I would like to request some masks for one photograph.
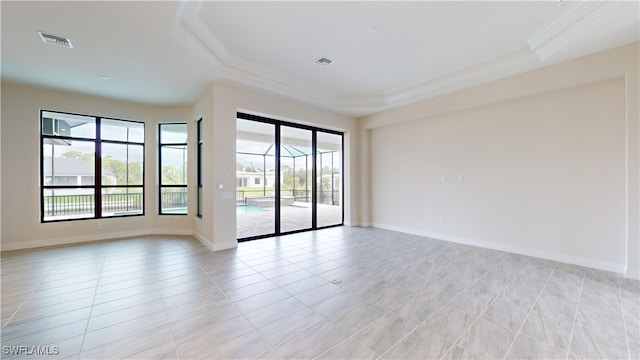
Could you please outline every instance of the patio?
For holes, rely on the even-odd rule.
[[[240,239],[248,237],[274,233],[275,213],[274,208],[269,208],[262,212],[250,213],[237,213],[237,238]],[[281,210],[281,228],[283,232],[305,229],[311,228],[311,211],[310,204],[306,203],[294,203],[294,206],[284,206]],[[342,207],[340,206],[318,204],[317,217],[317,223],[319,227],[342,224]]]

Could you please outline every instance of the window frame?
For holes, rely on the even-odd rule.
[[[204,218],[203,217],[203,190],[202,173],[203,151],[203,138],[202,129],[203,117],[196,121],[197,133],[197,163],[196,168],[197,174],[197,192],[196,196],[197,200],[197,212],[196,216],[200,219]]]
[[[40,109],[39,126],[40,147],[39,151],[40,169],[39,183],[40,193],[40,223],[53,223],[57,222],[91,220],[126,217],[145,216],[145,138],[145,125],[144,121],[138,121],[101,116],[75,113],[45,109]],[[72,141],[80,141],[93,143],[94,151],[93,178],[94,176],[94,185],[62,185],[46,184],[46,178],[44,162],[45,154],[45,139],[52,139]],[[134,145],[142,147],[142,182],[138,185],[102,185],[102,148],[102,144]],[[94,211],[93,216],[52,219],[45,219],[45,190],[60,190],[63,189],[93,189],[93,204]],[[95,133],[93,138],[44,134],[44,123],[43,119],[45,113],[51,113],[64,115],[88,117],[95,119]],[[141,213],[103,215],[102,202],[103,188],[141,188]],[[103,119],[121,122],[135,123],[142,125],[143,135],[143,142],[114,140],[102,140],[101,135],[101,123]],[[52,167],[52,184],[54,171]]]
[[[180,216],[188,216],[188,179],[186,179],[184,184],[180,185],[163,185],[162,180],[163,176],[162,153],[163,147],[174,146],[184,146],[188,154],[188,124],[185,122],[169,122],[165,123],[158,123],[158,176],[159,174],[158,183],[158,210],[159,215]],[[184,188],[187,198],[187,208],[185,213],[164,213],[162,203],[162,192],[163,188]],[[162,129],[163,125],[184,125],[187,132],[184,134],[186,135],[184,143],[162,143]],[[186,166],[188,162],[188,155],[184,165]]]

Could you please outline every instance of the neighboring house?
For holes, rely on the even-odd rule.
[[[44,179],[46,185],[58,185],[71,186],[94,185],[95,177],[94,165],[79,159],[58,157],[52,158],[46,156],[43,160]],[[56,190],[56,195],[70,195],[93,194],[93,189],[65,189],[61,190]],[[102,177],[106,180],[104,183],[110,185],[116,185],[116,176],[113,172],[107,171],[103,171]],[[52,166],[55,170],[52,177]]]
[[[237,186],[239,188],[254,188],[273,187],[275,183],[275,172],[271,171],[264,172],[260,171],[256,172],[238,171],[236,172]]]
[[[236,184],[238,188],[254,188],[273,187],[275,183],[275,171],[267,171],[265,174],[261,171],[254,172],[240,171],[236,171]],[[338,173],[322,175],[323,183],[323,189],[328,190],[332,188],[332,178],[333,180],[333,185],[335,188],[339,187],[340,176]],[[283,176],[281,172],[281,181],[282,183]]]

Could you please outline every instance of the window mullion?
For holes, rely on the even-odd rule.
[[[96,120],[96,128],[95,159],[94,164],[95,162],[95,175],[94,186],[95,184],[94,194],[95,218],[102,218],[102,152],[101,129],[101,119],[99,116]]]

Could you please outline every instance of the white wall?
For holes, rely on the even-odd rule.
[[[432,237],[521,253],[620,272],[636,278],[640,274],[639,219],[638,145],[640,141],[638,106],[638,47],[637,43],[451,94],[359,119],[360,138],[365,157],[361,163],[361,211],[363,223]],[[458,175],[463,176],[463,183],[458,183]],[[441,181],[442,176],[448,177],[445,185]],[[415,185],[415,175],[422,183]]]
[[[203,190],[202,218],[197,218],[197,179],[194,179],[193,196],[189,195],[194,201],[190,201],[190,204],[194,206],[192,227],[194,236],[209,247],[213,249],[213,202],[207,199],[212,199],[213,183],[213,162],[211,154],[214,152],[213,133],[213,85],[210,85],[193,106],[191,121],[194,130],[190,139],[194,145],[190,154],[190,158],[194,160],[191,173],[197,173],[196,163],[197,159],[197,121],[202,119],[203,152],[202,171]]]
[[[189,216],[159,216],[157,206],[158,198],[157,185],[157,131],[159,122],[188,121],[191,117],[191,107],[156,107],[60,91],[49,90],[2,82],[2,132],[1,136],[2,160],[1,209],[1,240],[2,250],[7,250],[147,234],[192,234],[191,214],[195,214],[195,207],[189,206]],[[145,122],[145,216],[48,223],[40,224],[39,157],[39,123],[40,109],[118,118]],[[189,185],[193,184],[194,178],[190,171]],[[102,229],[96,228],[99,222]]]
[[[8,83],[2,83],[2,173],[13,175],[2,180],[2,249],[7,250],[149,234],[192,234],[215,251],[236,246],[235,178],[236,164],[235,156],[236,112],[240,110],[345,132],[345,169],[350,169],[354,144],[352,137],[356,131],[355,119],[259,93],[215,83],[206,90],[193,106],[175,107],[157,107],[65,92]],[[146,125],[145,168],[145,216],[49,223],[41,224],[39,220],[39,113],[42,109],[143,121]],[[157,208],[157,135],[157,123],[187,121],[189,128],[189,216],[159,216]],[[203,218],[197,218],[196,163],[197,120],[203,118]],[[345,172],[345,223],[349,225],[357,209],[351,205],[357,194],[349,188],[350,179],[356,177],[355,167]],[[224,184],[225,190],[217,190],[218,183]]]
[[[236,246],[235,191],[235,151],[236,111],[241,111],[345,132],[345,224],[350,225],[373,225],[617,271],[640,278],[640,152],[638,43],[622,47],[370,116],[358,120],[283,99],[221,83],[213,83],[191,107],[156,107],[2,82],[1,183],[1,243],[4,250],[151,233],[191,233],[215,250]],[[147,125],[145,216],[39,224],[38,131],[40,108],[144,121]],[[190,216],[157,216],[157,123],[161,121],[189,121]],[[195,164],[196,120],[203,118],[204,152],[203,172],[204,186],[203,219],[196,219]],[[424,186],[414,185],[417,173]],[[402,171],[410,172],[409,187]],[[442,174],[449,178],[446,184],[439,183]],[[458,174],[464,176],[463,184],[456,183]],[[217,184],[224,184],[225,190],[217,190]]]

